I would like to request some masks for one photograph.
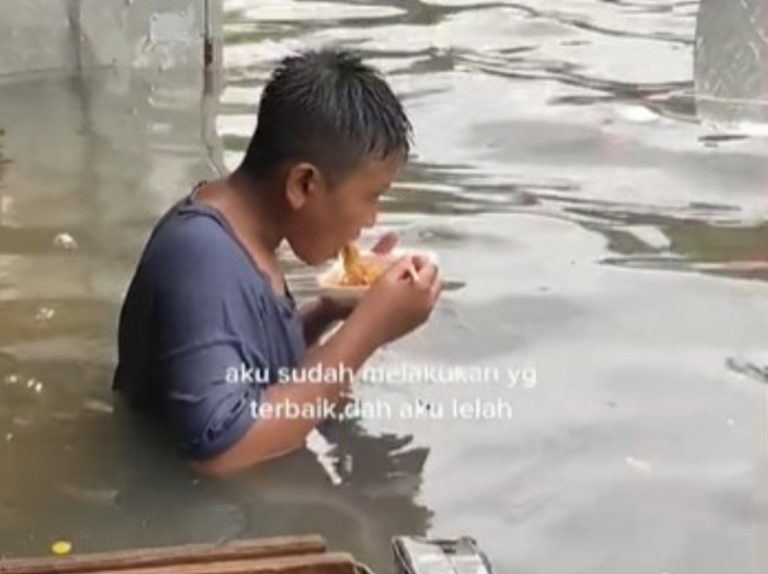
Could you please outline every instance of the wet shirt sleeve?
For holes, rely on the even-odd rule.
[[[189,226],[189,233],[175,241],[166,241],[160,251],[152,254],[151,260],[156,288],[153,318],[157,375],[163,387],[166,416],[184,454],[189,458],[203,460],[224,452],[242,438],[254,423],[252,404],[261,400],[262,385],[232,380],[227,374],[243,365],[265,370],[269,367],[258,347],[258,341],[244,341],[238,330],[238,323],[247,322],[266,335],[269,325],[258,325],[264,319],[257,313],[259,293],[251,284],[246,288],[240,283],[242,260],[228,255],[232,247],[202,233],[194,234],[193,226]]]

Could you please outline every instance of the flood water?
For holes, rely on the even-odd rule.
[[[292,533],[322,533],[334,548],[349,550],[381,573],[389,572],[391,535],[475,536],[500,573],[763,573],[768,522],[766,423],[768,369],[768,144],[762,136],[707,124],[697,113],[693,73],[697,2],[660,0],[396,1],[378,4],[358,1],[229,0],[226,4],[225,87],[208,86],[206,98],[194,77],[105,71],[77,78],[52,75],[7,79],[0,86],[0,340],[0,552],[11,556],[48,554],[51,542],[65,537],[81,552]],[[413,159],[386,200],[380,228],[399,230],[405,243],[437,252],[448,288],[428,327],[378,353],[372,364],[387,372],[412,369],[398,380],[362,380],[355,391],[366,404],[428,404],[433,417],[373,416],[325,428],[308,450],[226,481],[197,481],[152,429],[136,429],[111,402],[116,315],[134,264],[154,220],[194,183],[236,165],[254,125],[254,103],[275,60],[295,48],[330,42],[354,48],[385,72],[407,107],[417,133]],[[313,272],[289,261],[290,281],[301,297],[313,294]],[[482,374],[467,381],[447,375],[423,382],[410,380],[426,367]],[[487,406],[463,419],[452,411],[455,401]]]

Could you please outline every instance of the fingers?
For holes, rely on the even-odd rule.
[[[431,263],[428,263],[417,269],[418,283],[429,289],[431,289],[436,281],[438,273],[437,267]]]
[[[430,259],[422,255],[417,254],[413,256],[413,260],[414,266],[417,271],[421,270],[422,268],[431,263]]]
[[[383,235],[372,248],[372,252],[381,255],[385,255],[389,253],[397,246],[399,239],[396,233],[392,232],[388,232]]]
[[[396,280],[399,280],[410,276],[414,271],[412,257],[408,256],[404,256],[399,259],[391,266],[387,272],[387,275]]]
[[[442,291],[442,281],[438,278],[439,272],[438,267],[431,262],[427,262],[418,268],[415,261],[418,257],[410,256],[404,256],[396,261],[390,268],[387,273],[389,278],[396,281],[401,281],[406,279],[421,290],[428,294],[430,301],[435,302],[439,297]]]

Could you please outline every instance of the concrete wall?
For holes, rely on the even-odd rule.
[[[0,21],[0,75],[55,70],[72,72],[80,69],[105,66],[166,69],[181,67],[200,67],[204,62],[208,37],[214,58],[220,53],[222,0],[24,0],[3,5]]]

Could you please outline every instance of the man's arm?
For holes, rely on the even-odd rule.
[[[239,441],[222,453],[207,460],[194,463],[195,470],[204,474],[216,476],[226,475],[260,462],[288,453],[302,446],[307,435],[323,418],[317,403],[324,400],[331,404],[337,404],[349,387],[351,375],[357,372],[378,347],[407,333],[426,321],[440,294],[441,286],[435,266],[427,264],[420,268],[417,283],[410,280],[411,261],[404,259],[390,269],[372,289],[340,329],[325,342],[312,348],[299,366],[299,372],[307,372],[314,367],[324,370],[334,368],[347,375],[338,383],[309,384],[300,378],[294,379],[286,384],[276,384],[267,389],[259,406],[260,412],[278,413],[280,405],[291,404],[296,406],[303,415],[308,412],[309,416],[266,416],[259,418]]]
[[[315,406],[322,400],[335,405],[348,390],[351,380],[346,379],[338,383],[310,384],[300,379],[270,386],[266,391],[259,406],[260,412],[270,412],[275,414],[258,418],[242,439],[225,452],[211,459],[193,463],[194,468],[203,475],[224,476],[256,463],[274,458],[300,448],[309,432],[321,422],[322,411]],[[349,319],[327,342],[311,349],[297,370],[302,372],[318,366],[323,369],[338,368],[341,373],[356,373],[381,343],[373,331],[365,326],[365,318],[359,315]],[[313,416],[286,417],[277,415],[289,404],[297,406],[302,413],[310,412]],[[308,405],[310,409],[300,409],[304,405]]]
[[[346,307],[325,297],[321,297],[304,305],[300,308],[299,312],[303,325],[305,342],[308,348],[314,346],[325,333],[337,322],[346,319],[352,310],[352,306]]]

